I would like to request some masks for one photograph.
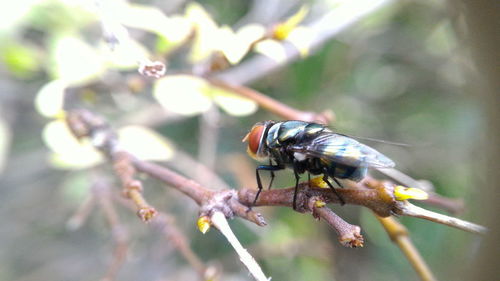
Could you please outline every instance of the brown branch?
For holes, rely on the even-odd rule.
[[[156,215],[157,211],[153,207],[148,204],[142,195],[143,188],[142,183],[134,178],[136,172],[135,168],[132,163],[132,159],[131,155],[126,152],[122,151],[117,151],[112,154],[112,160],[116,175],[118,176],[122,183],[124,196],[132,200],[137,208],[137,214],[141,219],[143,221],[148,222]]]
[[[386,231],[391,240],[398,246],[407,258],[419,276],[421,280],[426,281],[432,281],[436,280],[429,268],[411,241],[409,237],[407,229],[405,227],[392,217],[388,217],[384,218],[377,215],[375,215]]]
[[[380,215],[385,217],[392,214],[395,201],[394,196],[390,193],[390,189],[379,188],[370,190],[350,189],[337,189],[337,191],[342,197],[346,204],[365,206]],[[333,203],[340,204],[339,198],[329,189],[318,187],[313,184],[310,187],[308,182],[301,182],[299,186],[297,197],[297,209],[300,213],[309,211],[309,198],[316,197],[327,203]],[[265,190],[261,192],[255,206],[279,206],[292,207],[294,191],[294,187],[269,190]],[[239,202],[245,205],[251,206],[256,194],[256,190],[252,189],[240,189],[238,193]]]
[[[393,193],[395,185],[387,181],[379,181],[371,179],[363,183],[370,185],[370,189],[351,188],[347,189],[337,189],[337,191],[342,197],[346,204],[360,205],[368,208],[381,217],[387,217],[394,214],[421,218],[473,233],[480,234],[486,233],[486,228],[457,218],[447,216],[420,208],[405,201],[397,201]],[[308,210],[307,204],[309,199],[316,196],[327,203],[340,203],[339,199],[331,190],[314,186],[314,181],[309,187],[309,183],[304,182],[299,184],[299,190],[297,196],[297,205],[298,211],[304,212]],[[282,206],[291,207],[293,199],[294,187],[289,188],[269,190],[261,192],[255,206]],[[256,191],[251,189],[241,189],[238,193],[238,197],[241,203],[251,207]]]
[[[340,244],[346,247],[354,248],[359,247],[363,247],[364,239],[361,233],[361,228],[358,226],[349,224],[336,214],[329,208],[325,206],[317,206],[318,199],[314,198],[311,198],[310,203],[310,208],[312,208],[314,217],[321,218],[327,222],[337,233]]]
[[[263,108],[287,120],[301,120],[311,122],[316,122],[326,124],[328,124],[334,120],[334,115],[332,111],[326,111],[319,114],[312,112],[300,111],[267,96],[257,91],[247,87],[228,83],[223,81],[224,80],[208,79],[213,85],[250,99],[254,101]]]
[[[142,183],[134,178],[136,171],[132,163],[132,157],[127,152],[121,151],[118,145],[118,140],[116,134],[109,126],[104,119],[86,110],[74,110],[67,113],[66,121],[72,133],[79,139],[86,137],[90,138],[94,146],[102,152],[113,162],[113,166],[116,174],[122,183],[123,189],[123,194],[134,202],[137,208],[137,214],[143,221],[147,222],[156,215],[156,210],[151,206],[147,202],[142,195]]]
[[[158,179],[181,192],[195,201],[200,206],[210,198],[213,197],[214,191],[211,190],[200,184],[195,181],[185,177],[169,169],[159,165],[149,162],[139,160],[135,159],[133,163],[136,169],[141,172]]]
[[[136,168],[140,171],[158,179],[170,186],[178,190],[194,200],[199,205],[205,208],[200,212],[209,215],[214,209],[218,209],[224,213],[227,217],[231,217],[234,215],[244,218],[260,226],[267,225],[261,214],[258,213],[249,209],[248,205],[243,205],[237,198],[237,193],[233,190],[224,190],[216,192],[209,189],[193,180],[184,177],[174,172],[167,168],[152,163],[136,160],[134,162]]]

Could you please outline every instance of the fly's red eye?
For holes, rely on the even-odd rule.
[[[261,138],[264,131],[264,127],[263,125],[254,126],[247,136],[248,142],[248,148],[254,155],[258,153],[257,152],[259,148]]]

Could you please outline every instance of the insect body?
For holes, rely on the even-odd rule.
[[[258,160],[269,160],[269,165],[261,165],[256,168],[256,175],[258,190],[254,201],[254,205],[262,189],[262,185],[259,173],[260,170],[267,170],[271,172],[270,189],[274,176],[274,171],[289,168],[293,169],[296,181],[292,208],[296,209],[296,197],[300,174],[307,172],[314,175],[323,175],[323,179],[338,197],[343,204],[344,202],[327,178],[331,178],[341,187],[337,179],[349,179],[357,182],[364,178],[369,167],[384,168],[394,167],[394,162],[374,149],[344,135],[338,134],[321,124],[299,121],[266,121],[255,124],[243,140],[248,142],[248,154]]]

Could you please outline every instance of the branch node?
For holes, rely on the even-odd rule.
[[[200,216],[207,216],[211,217],[214,212],[218,211],[224,214],[226,218],[230,219],[234,217],[234,213],[231,207],[229,202],[231,198],[235,198],[237,196],[237,192],[234,190],[221,190],[223,191],[214,192],[212,196],[201,206],[200,211]]]

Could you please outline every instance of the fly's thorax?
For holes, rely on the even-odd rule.
[[[320,124],[307,122],[303,121],[285,121],[281,122],[278,122],[271,126],[267,135],[266,141],[267,147],[274,148],[292,144],[299,143],[307,139],[312,138],[317,135],[323,131],[328,130],[324,126]]]
[[[290,148],[295,145],[306,145],[310,141],[327,129],[321,124],[299,121],[285,121],[281,122],[278,122],[270,126],[266,139],[266,146],[269,151],[269,157],[276,162],[286,165],[291,165],[295,162],[306,162],[311,158],[307,155],[299,152],[295,152],[289,149]]]
[[[273,149],[281,146],[281,144],[279,140],[279,131],[280,127],[283,122],[278,122],[280,123],[273,124],[269,129],[266,138],[265,143],[267,147]]]

